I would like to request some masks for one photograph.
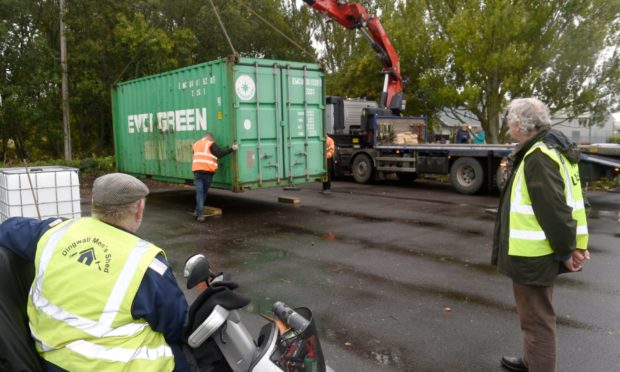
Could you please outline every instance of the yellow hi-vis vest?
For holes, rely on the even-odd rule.
[[[197,141],[192,145],[193,153],[192,168],[192,172],[199,171],[215,172],[218,168],[218,158],[212,154],[210,148],[214,141],[210,141],[203,138]]]
[[[566,200],[566,204],[572,208],[572,217],[577,221],[576,242],[576,248],[587,249],[588,239],[588,233],[584,202],[579,175],[578,165],[570,163],[566,158],[555,149],[550,149],[542,142],[538,142],[529,149],[517,170],[511,191],[511,200],[509,222],[510,226],[508,254],[512,256],[538,257],[550,254],[554,252],[532,209],[532,205],[525,179],[524,170],[525,158],[535,150],[539,149],[558,164],[564,184],[564,192]]]
[[[162,334],[153,330],[143,319],[134,320],[131,314],[131,307],[141,282],[149,266],[164,265],[154,258],[163,251],[157,247],[135,236],[93,218],[64,221],[46,232],[38,243],[35,261],[35,276],[29,296],[28,311],[31,333],[36,342],[37,349],[43,358],[69,371],[171,371],[174,367],[173,353]]]

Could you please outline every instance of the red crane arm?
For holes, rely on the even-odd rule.
[[[382,25],[378,17],[369,14],[365,7],[358,3],[347,3],[342,0],[303,0],[307,5],[334,20],[348,29],[360,29],[369,40],[374,50],[376,51],[383,63],[383,71],[386,75],[386,79],[380,104],[381,106],[390,108],[394,111],[400,113],[400,101],[402,100],[403,80],[400,71],[400,60],[398,55]],[[398,103],[393,101],[394,97],[398,97]]]

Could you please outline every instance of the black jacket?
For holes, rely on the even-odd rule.
[[[233,151],[232,148],[227,148],[221,149],[214,141],[210,148],[211,153],[218,158],[220,158],[229,154]]]
[[[233,152],[233,148],[225,148],[223,149],[218,146],[214,141],[210,147],[210,150],[213,155],[219,159],[220,158],[229,154]],[[205,173],[214,174],[214,172],[210,172],[204,171],[200,170],[202,171],[195,171],[192,173]]]
[[[539,257],[517,257],[508,255],[510,195],[516,171],[523,160],[524,156],[535,143],[542,140],[549,148],[556,148],[573,164],[577,163],[580,155],[577,149],[564,134],[556,130],[545,130],[520,147],[511,155],[512,161],[511,173],[501,194],[494,234],[492,263],[498,266],[498,270],[519,283],[527,285],[551,286],[557,274],[567,271],[562,261],[569,258],[576,245],[576,230],[577,222],[572,217],[572,210],[566,203],[564,192],[564,184],[558,164],[538,149],[534,151],[525,159],[524,168],[525,179],[534,212],[555,254]]]

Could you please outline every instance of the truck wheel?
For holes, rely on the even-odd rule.
[[[479,191],[483,185],[484,181],[484,172],[482,166],[475,158],[467,157],[463,157],[456,160],[451,167],[450,172],[450,176],[451,182],[455,189],[461,193],[466,194],[473,194]]]
[[[354,160],[353,164],[352,169],[353,176],[356,182],[364,184],[370,182],[373,178],[374,171],[372,161],[367,155],[362,154],[357,156]]]

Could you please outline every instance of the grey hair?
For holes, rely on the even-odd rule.
[[[116,205],[110,205],[98,203],[93,201],[91,208],[91,212],[94,217],[100,220],[110,223],[114,223],[122,221],[127,218],[135,214],[137,211],[139,204],[142,199],[126,204]]]
[[[543,102],[535,98],[518,98],[511,101],[507,109],[507,117],[508,123],[520,122],[522,129],[525,133],[537,132],[551,127],[551,123],[549,109]]]

